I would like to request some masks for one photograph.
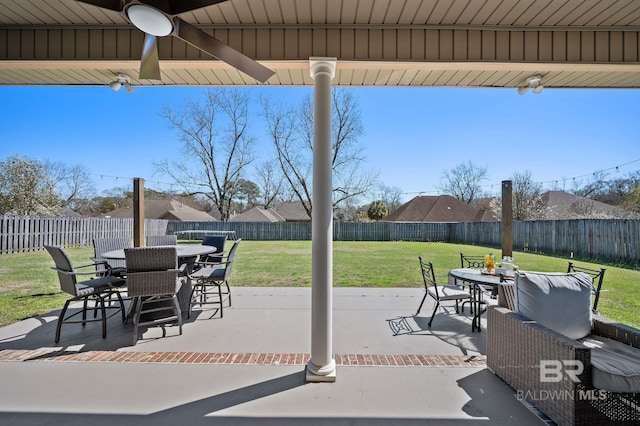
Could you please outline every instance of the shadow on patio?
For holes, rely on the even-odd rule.
[[[334,290],[334,349],[339,376],[335,384],[306,384],[303,376],[310,346],[310,288],[234,288],[233,308],[225,309],[225,318],[211,317],[212,311],[195,311],[180,337],[176,327],[167,327],[163,338],[161,328],[148,328],[136,346],[131,346],[132,324],[121,324],[115,317],[110,320],[107,338],[102,340],[98,324],[63,326],[60,345],[53,345],[56,312],[0,329],[0,361],[0,373],[4,377],[0,392],[0,424],[39,424],[45,421],[55,424],[114,424],[208,424],[218,420],[228,424],[297,424],[301,422],[316,424],[470,424],[539,424],[539,420],[515,398],[514,391],[484,367],[485,333],[471,333],[470,313],[456,315],[452,309],[440,310],[430,330],[426,325],[429,316],[412,317],[423,293],[418,289],[381,289],[339,288]],[[406,329],[394,334],[392,323],[405,323]]]

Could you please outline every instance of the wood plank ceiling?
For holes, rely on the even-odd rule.
[[[181,17],[276,71],[266,85],[311,85],[308,61],[311,56],[337,57],[338,62],[335,84],[357,86],[424,86],[519,87],[531,74],[540,74],[545,87],[640,88],[640,1],[633,0],[231,0],[221,4],[182,14]],[[128,74],[135,85],[254,85],[255,80],[173,37],[161,37],[159,46],[162,81],[137,79],[143,35],[118,14],[71,0],[0,0],[0,85],[107,85],[118,71]]]

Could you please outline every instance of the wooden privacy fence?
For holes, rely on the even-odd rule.
[[[333,222],[333,236],[335,241],[446,241],[449,233],[447,223],[410,223],[376,222],[355,223],[349,222]],[[192,222],[170,221],[167,228],[167,233],[175,233],[183,231],[235,231],[237,237],[250,240],[311,240],[311,222],[303,222]]]
[[[121,218],[54,217],[25,216],[0,215],[0,253],[9,253],[41,250],[46,245],[59,245],[65,247],[91,245],[94,238],[115,237],[128,237],[133,239],[133,219]],[[165,235],[168,221],[164,220],[146,219],[145,224],[146,235]]]
[[[544,254],[638,265],[640,261],[640,220],[596,219],[582,219],[578,220],[532,221],[513,221],[513,249],[517,251],[529,251]],[[500,222],[466,222],[451,224],[448,242],[480,245],[501,248]]]
[[[640,220],[585,219],[581,220],[537,221],[517,221],[513,223],[513,248],[517,251],[529,251],[553,255],[634,264],[640,264]],[[335,241],[418,241],[431,242],[438,241],[501,248],[501,222],[425,223],[370,222],[362,223],[335,222],[333,230]],[[307,222],[302,223],[230,222],[186,222],[170,221],[167,228],[168,233],[191,230],[235,231],[237,237],[252,240],[311,240],[311,224]]]
[[[538,221],[513,222],[513,248],[517,251],[529,251],[553,255],[631,264],[640,264],[640,220],[588,219],[582,220]],[[15,216],[0,216],[0,253],[7,253],[38,250],[49,244],[68,246],[91,245],[94,237],[133,237],[133,219]],[[357,223],[335,222],[333,226],[334,241],[412,241],[433,242],[438,241],[501,248],[500,222],[428,223],[403,223],[391,222]],[[250,240],[311,240],[311,222],[288,222],[280,223],[258,222],[217,222],[213,221],[193,222],[145,219],[145,235],[158,235],[173,234],[180,231],[235,231],[237,237]]]

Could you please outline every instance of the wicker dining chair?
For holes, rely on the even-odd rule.
[[[138,339],[138,330],[140,326],[153,324],[154,325],[178,321],[180,335],[182,332],[182,315],[177,295],[182,284],[181,269],[178,269],[178,259],[175,247],[145,247],[124,249],[127,267],[127,276],[128,294],[132,297],[135,308],[134,319],[133,344],[135,345]]]
[[[177,245],[177,235],[162,235],[158,236],[146,236],[146,246],[149,247],[156,246],[173,245]]]
[[[123,249],[132,247],[132,242],[130,238],[126,237],[120,237],[116,238],[96,238],[93,240],[94,256],[90,259],[98,264],[97,269],[99,273],[106,268],[110,269],[112,276],[126,276],[126,263],[124,259],[120,260],[116,259],[105,259],[100,255],[103,253],[115,250]]]
[[[68,255],[62,247],[46,245],[45,248],[54,260],[56,266],[52,267],[57,273],[61,290],[72,296],[65,303],[58,320],[55,337],[55,343],[59,343],[62,324],[79,323],[84,326],[89,322],[101,321],[102,325],[102,337],[107,338],[106,320],[121,311],[123,323],[126,319],[123,300],[117,288],[125,282],[122,278],[111,276],[108,269],[103,269],[102,273],[97,276],[95,263],[74,267]],[[83,306],[81,310],[66,316],[70,302],[83,301]],[[119,304],[115,306],[106,303],[114,293],[117,297]],[[95,311],[92,319],[87,319],[87,313],[91,310]],[[82,319],[78,320],[72,319],[78,315],[82,315]],[[95,301],[94,305],[89,307],[89,300]],[[80,282],[77,277],[89,278]],[[111,314],[107,316],[107,310],[114,310]],[[85,272],[80,270],[87,268]]]
[[[188,276],[193,282],[193,286],[190,298],[187,316],[189,319],[192,305],[220,304],[220,317],[223,318],[223,308],[225,299],[228,300],[228,306],[231,306],[231,294],[229,284],[229,277],[231,276],[233,264],[236,256],[236,251],[242,239],[237,239],[222,262],[197,262]],[[209,296],[217,297],[217,300],[209,300]],[[221,290],[224,283],[226,291]]]

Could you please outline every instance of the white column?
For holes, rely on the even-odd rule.
[[[332,173],[331,150],[331,81],[335,74],[336,58],[310,58],[310,73],[314,81],[314,134],[313,157],[312,230],[312,291],[311,358],[307,365],[306,380],[310,382],[332,382],[336,380],[336,366],[333,358],[332,337],[332,242],[333,238],[332,221]]]

